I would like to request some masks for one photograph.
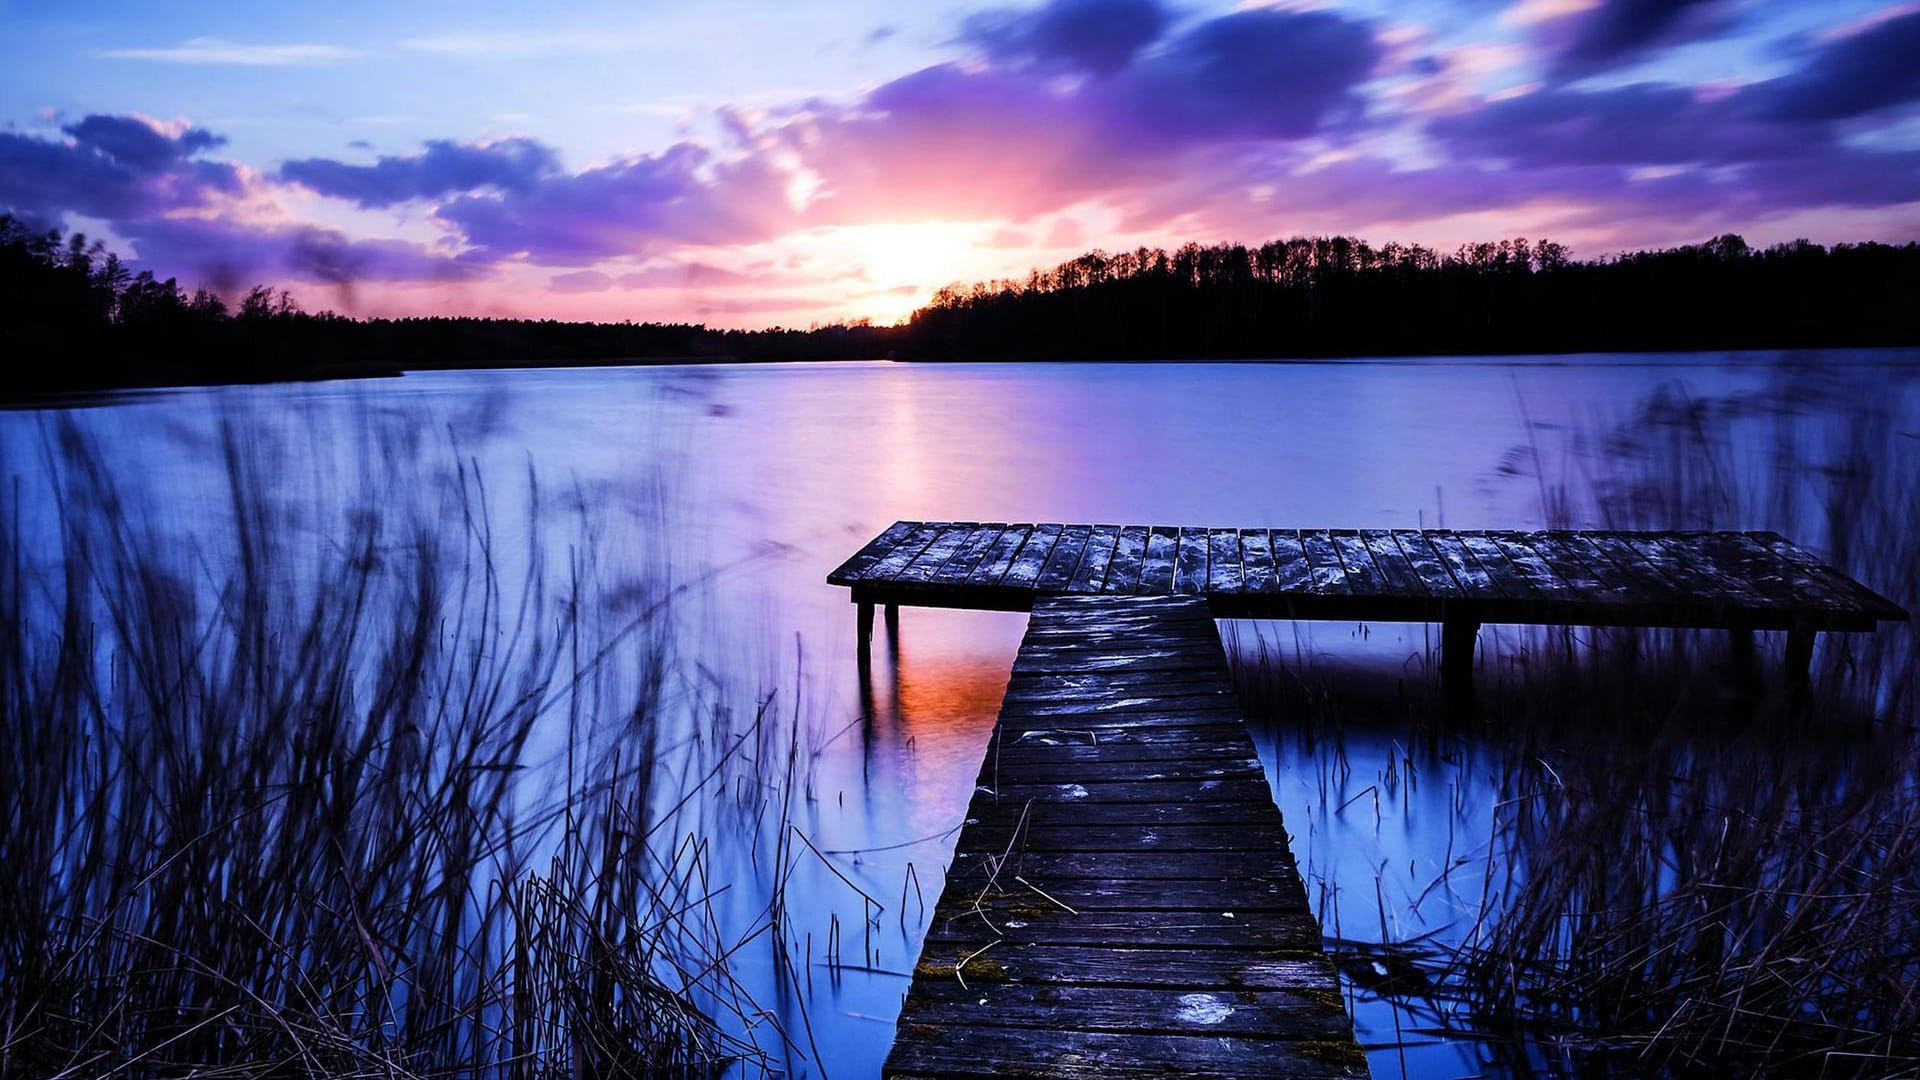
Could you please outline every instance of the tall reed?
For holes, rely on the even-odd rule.
[[[223,418],[215,448],[224,463],[224,511],[207,510],[191,544],[167,529],[140,477],[115,475],[84,426],[65,416],[49,420],[36,470],[15,461],[0,511],[0,1076],[703,1075],[807,1051],[731,972],[735,953],[759,937],[782,949],[778,898],[743,927],[722,917],[708,834],[725,819],[785,821],[779,787],[738,782],[750,753],[777,760],[794,738],[766,695],[744,703],[687,654],[678,614],[700,583],[674,581],[663,559],[641,568],[603,566],[587,499],[549,500],[529,474],[522,527],[500,534],[485,477],[455,452],[439,482],[420,469],[419,434],[366,419],[376,451],[340,481],[345,494],[328,514],[283,498],[273,469],[292,467],[244,418]],[[551,555],[545,522],[569,512],[579,524],[564,559]]]

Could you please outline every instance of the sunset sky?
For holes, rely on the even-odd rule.
[[[1583,257],[1740,231],[1752,242],[1920,239],[1920,4],[1557,0],[1241,4],[1074,0],[1010,7],[888,2],[499,4],[479,0],[377,4],[0,3],[0,207],[37,223],[81,230],[164,275],[229,291],[262,281],[288,286],[306,306],[362,315],[459,313],[800,326],[851,317],[893,322],[947,283],[1023,274],[1087,250],[1340,232],[1441,246],[1501,236],[1554,237]]]

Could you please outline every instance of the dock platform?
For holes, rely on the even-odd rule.
[[[1442,623],[1442,669],[1457,686],[1468,679],[1477,631],[1487,623],[1725,629],[1744,635],[1761,630],[1787,631],[1785,665],[1790,677],[1804,683],[1816,633],[1872,631],[1882,621],[1908,619],[1908,612],[1775,532],[1496,531],[1236,528],[899,521],[881,533],[829,575],[829,584],[848,586],[858,610],[861,656],[869,650],[874,607],[885,606],[891,618],[899,605],[1027,611],[1042,597],[1054,595],[1183,595],[1205,597],[1215,618],[1318,619]]]
[[[1366,1076],[1367,1069],[1290,852],[1285,829],[1243,720],[1211,611],[1204,597],[1085,597],[1037,598],[904,1008],[884,1075],[897,1078],[1170,1076],[1310,1078]]]

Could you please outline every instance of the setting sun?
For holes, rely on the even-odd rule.
[[[851,252],[865,286],[849,304],[853,314],[885,325],[903,321],[941,287],[959,281],[975,279],[991,272],[991,262],[976,244],[982,228],[970,223],[927,222],[850,227],[836,231],[836,238],[843,238]]]

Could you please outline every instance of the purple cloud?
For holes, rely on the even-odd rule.
[[[546,175],[527,187],[494,195],[461,195],[438,207],[434,216],[458,229],[483,259],[523,256],[540,265],[581,266],[609,257],[643,253],[663,243],[706,244],[741,243],[767,239],[791,225],[792,215],[785,193],[786,175],[758,155],[723,163],[698,144],[683,141],[656,155],[644,155],[575,174]]]
[[[1703,36],[1718,28],[1711,9],[1721,6],[1721,0],[1606,0],[1590,11],[1574,17],[1571,39],[1552,61],[1555,74],[1566,79],[1593,74],[1636,60],[1657,48],[1677,44]]]
[[[138,259],[162,273],[211,282],[224,289],[288,277],[337,285],[365,282],[469,281],[487,277],[492,268],[474,261],[436,252],[422,245],[391,239],[353,240],[337,230],[302,224],[251,225],[225,220],[193,218],[159,218],[115,225],[136,246]]]
[[[279,176],[323,195],[350,200],[362,207],[381,208],[412,200],[434,198],[491,187],[518,192],[526,191],[559,168],[553,151],[534,140],[522,137],[481,144],[465,144],[449,140],[429,140],[423,153],[406,156],[380,156],[373,165],[354,165],[320,157],[284,163]]]
[[[604,292],[613,288],[615,282],[609,275],[593,270],[582,270],[556,275],[549,280],[549,288],[556,293],[569,294],[579,294]]]
[[[808,209],[808,221],[819,223],[950,218],[1030,217],[1088,197],[1172,179],[1188,154],[1219,145],[1296,138],[1358,113],[1356,90],[1380,58],[1369,25],[1325,12],[1255,10],[1201,22],[1123,68],[1064,83],[1043,67],[935,65],[882,85],[852,107],[813,109],[777,132],[787,148],[823,179],[822,195]]]
[[[1757,118],[1742,94],[1706,100],[1689,88],[1654,84],[1635,84],[1606,90],[1586,91],[1552,88],[1488,104],[1471,113],[1434,119],[1427,131],[1459,155],[1529,167],[1606,164],[1628,166],[1724,163],[1772,159],[1806,152],[1810,140],[1822,146],[1829,141],[1822,134]]]
[[[1201,24],[1173,39],[1165,50],[1147,58],[1133,69],[1117,96],[1130,123],[1180,141],[1231,138],[1295,138],[1310,134],[1330,120],[1356,114],[1360,102],[1355,92],[1382,57],[1368,24],[1327,12],[1265,9],[1236,12]]]
[[[1885,20],[1827,43],[1813,52],[1806,64],[1796,73],[1762,85],[1761,92],[1766,95],[1770,114],[1786,120],[1827,121],[1851,118],[1920,99],[1920,11],[1912,11]]]
[[[157,173],[198,153],[224,145],[225,138],[198,128],[188,128],[176,135],[166,134],[145,121],[135,117],[94,114],[62,129],[80,146],[94,150],[130,169],[145,174]]]
[[[628,288],[667,288],[676,287],[692,289],[723,287],[756,283],[760,280],[751,275],[699,262],[653,266],[622,274],[618,279],[621,286]]]
[[[1027,10],[999,9],[974,14],[965,21],[961,38],[977,46],[996,62],[1011,65],[1032,64],[1042,68],[1106,73],[1128,66],[1139,52],[1160,38],[1172,20],[1170,14],[1158,0],[1051,0],[1039,8]]]
[[[146,216],[205,205],[218,196],[238,193],[243,185],[237,168],[227,163],[193,160],[193,155],[222,143],[219,137],[192,127],[173,135],[138,117],[95,114],[62,129],[72,142],[0,131],[0,207],[31,217],[56,220],[68,212],[109,219]]]

